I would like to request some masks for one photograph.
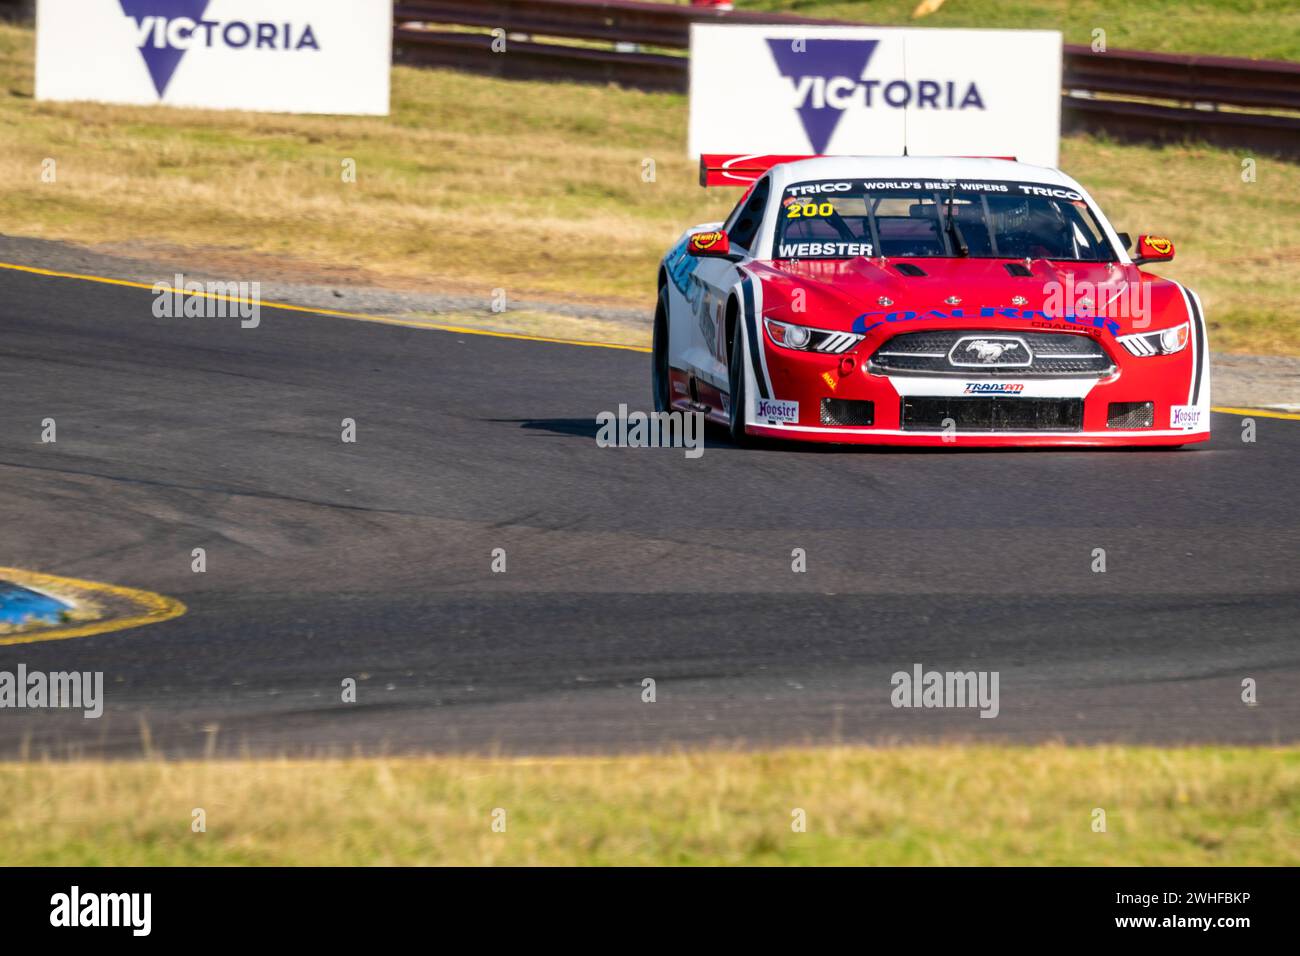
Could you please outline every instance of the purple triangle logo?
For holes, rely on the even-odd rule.
[[[164,96],[167,87],[185,53],[185,49],[171,46],[166,34],[166,22],[159,24],[156,19],[146,24],[152,17],[167,21],[179,18],[187,18],[196,23],[201,21],[211,0],[120,0],[124,14],[136,22],[141,54],[160,98]],[[188,38],[193,30],[186,30],[180,35]]]
[[[814,153],[820,154],[824,152],[844,113],[843,109],[826,103],[825,94],[826,84],[835,79],[846,79],[855,85],[859,83],[878,44],[878,40],[810,39],[802,40],[803,50],[796,50],[791,39],[767,39],[768,44],[781,75],[791,80],[796,90],[802,92],[803,99],[797,111]]]

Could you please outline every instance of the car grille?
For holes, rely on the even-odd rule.
[[[902,333],[890,338],[871,356],[869,370],[877,374],[894,375],[934,375],[995,377],[1064,377],[1103,378],[1113,373],[1116,367],[1098,341],[1087,335],[1062,333],[955,330]],[[982,361],[981,351],[984,357],[1001,352],[990,361]]]
[[[1107,427],[1112,428],[1130,429],[1135,428],[1151,428],[1154,423],[1154,402],[1110,403],[1108,407],[1108,416]]]
[[[1069,432],[1082,430],[1083,399],[974,398],[956,397],[905,397],[902,401],[901,423],[904,430],[927,431],[941,431],[951,428],[957,433],[969,432],[1028,431]]]
[[[820,421],[822,425],[844,425],[871,426],[874,421],[874,402],[869,401],[822,398],[820,404]]]

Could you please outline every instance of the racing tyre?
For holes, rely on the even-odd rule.
[[[728,348],[729,420],[728,430],[731,441],[738,446],[743,446],[749,443],[744,424],[746,402],[744,366],[745,352],[745,335],[743,327],[743,318],[737,318]]]
[[[654,319],[652,348],[652,385],[655,411],[660,412],[670,411],[672,407],[668,336],[669,332],[667,286],[660,290]]]

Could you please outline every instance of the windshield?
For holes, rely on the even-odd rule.
[[[858,256],[915,257],[1028,258],[1098,262],[1115,261],[1116,257],[1096,217],[1078,192],[1048,184],[995,181],[956,181],[934,182],[835,180],[791,185],[782,196],[775,232],[774,259],[832,259]]]

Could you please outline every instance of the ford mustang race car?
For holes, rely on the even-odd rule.
[[[1190,289],[1140,270],[1139,265],[1173,259],[1173,244],[1162,236],[1140,235],[1132,257],[1130,236],[1116,232],[1081,185],[1059,171],[995,158],[708,156],[701,158],[701,184],[744,186],[745,193],[725,222],[702,224],[687,231],[662,260],[654,328],[653,387],[657,411],[697,411],[728,429],[736,443],[753,436],[839,443],[972,446],[1026,445],[1180,445],[1209,439],[1210,385],[1205,324],[1199,299]]]

